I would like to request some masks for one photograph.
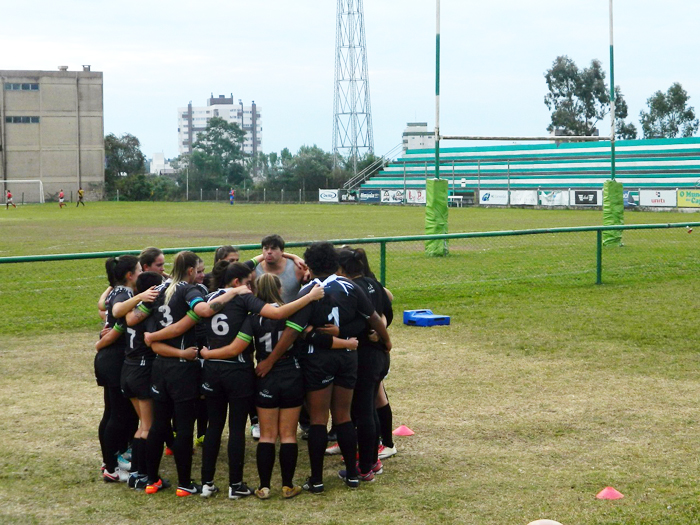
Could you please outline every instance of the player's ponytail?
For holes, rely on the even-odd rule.
[[[173,270],[171,276],[172,281],[166,290],[165,295],[165,304],[169,303],[173,295],[178,284],[179,283],[187,280],[189,268],[196,268],[201,261],[201,258],[191,251],[182,251],[177,254],[173,262]]]
[[[220,260],[214,264],[211,274],[210,287],[209,291],[212,292],[216,291],[217,289],[224,288],[226,285],[225,279],[226,271],[230,263],[226,260]]]
[[[357,251],[350,249],[344,249],[339,251],[338,256],[340,266],[343,270],[343,272],[346,276],[353,277],[360,275],[364,275],[364,265],[362,261],[362,255],[357,253]]]
[[[125,284],[126,275],[130,272],[136,271],[136,268],[139,263],[139,259],[137,257],[130,255],[124,255],[117,257],[111,257],[107,259],[105,265],[107,276],[110,286],[114,287]]]

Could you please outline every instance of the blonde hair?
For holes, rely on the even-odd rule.
[[[281,282],[278,276],[273,274],[263,274],[256,279],[256,289],[255,293],[257,297],[267,303],[276,303],[280,306],[284,304],[280,294]]]
[[[176,254],[173,264],[173,270],[170,277],[172,281],[166,290],[165,295],[165,304],[169,303],[174,293],[177,286],[180,282],[186,281],[188,269],[191,268],[196,268],[201,261],[201,258],[191,251],[183,251]]]

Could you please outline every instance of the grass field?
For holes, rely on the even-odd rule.
[[[399,455],[386,461],[384,475],[353,493],[332,478],[340,463],[332,458],[326,461],[327,491],[321,498],[304,495],[291,501],[180,500],[171,492],[149,497],[100,482],[96,430],[101,412],[101,395],[92,375],[93,344],[99,325],[93,305],[106,283],[101,260],[0,265],[0,426],[0,523],[133,523],[228,523],[237,519],[258,523],[423,523],[524,524],[543,516],[569,524],[698,523],[698,438],[700,389],[697,257],[697,236],[681,230],[625,232],[624,247],[605,248],[604,285],[596,287],[594,234],[569,234],[450,242],[450,258],[425,259],[420,242],[388,245],[388,285],[396,296],[392,372],[387,381],[396,424],[407,424],[417,435],[398,439]],[[354,206],[278,205],[229,207],[221,203],[89,203],[85,209],[30,206],[0,214],[0,256],[142,248],[254,243],[267,233],[279,232],[287,241],[420,234],[423,230],[423,208]],[[450,232],[484,231],[601,224],[600,211],[450,209]],[[399,323],[403,309],[424,307],[453,317],[450,327],[412,328]],[[663,223],[696,220],[684,213],[626,213],[626,223]],[[626,495],[618,502],[596,501],[595,494],[609,484]],[[245,480],[256,483],[253,441],[248,444]],[[302,445],[297,479],[307,474],[308,462]],[[166,475],[175,479],[174,462],[166,457],[163,464]],[[221,460],[216,478],[225,479],[225,464]],[[193,472],[199,473],[199,451]],[[375,263],[377,248],[369,248]]]

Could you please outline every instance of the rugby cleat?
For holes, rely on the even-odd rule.
[[[230,484],[229,489],[229,499],[236,500],[249,496],[253,494],[253,492],[245,483],[241,482],[242,483]]]
[[[260,439],[260,428],[259,424],[254,424],[252,425],[251,426],[251,435],[255,441]]]
[[[129,477],[128,471],[121,470],[118,466],[114,472],[109,472],[106,468],[102,474],[104,482],[110,483],[127,482]]]
[[[397,454],[397,450],[396,446],[392,447],[387,447],[382,444],[382,445],[379,446],[378,453],[378,457],[381,461],[381,459],[386,459],[393,456]]]
[[[282,494],[283,498],[288,499],[290,499],[296,496],[302,492],[302,488],[299,486],[287,487],[289,486],[283,486],[282,489]]]
[[[359,487],[359,478],[348,478],[346,470],[340,470],[338,473],[339,478],[343,480],[347,487],[354,489]],[[372,472],[371,480],[366,479],[363,481],[373,481],[374,476]]]
[[[323,482],[314,482],[310,476],[302,486],[302,489],[312,494],[320,494],[324,492],[324,486]]]
[[[219,492],[219,488],[215,486],[213,482],[209,483],[204,483],[202,486],[201,497],[208,498],[214,495]]]
[[[336,443],[326,448],[325,453],[325,455],[337,455],[341,454],[340,446]]]
[[[191,483],[187,486],[178,486],[176,492],[176,496],[181,497],[185,497],[198,494],[202,495],[202,486]]]
[[[263,487],[255,490],[255,494],[257,498],[262,499],[269,499],[270,497],[270,489],[267,487]]]
[[[154,494],[158,492],[166,489],[170,487],[170,483],[168,481],[161,478],[157,482],[149,484],[145,487],[145,492],[148,494]]]

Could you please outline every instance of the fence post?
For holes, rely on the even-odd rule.
[[[380,244],[380,281],[382,286],[386,286],[386,241],[381,241]]]
[[[117,188],[117,202],[119,202],[119,191]]]
[[[299,192],[299,202],[301,205],[302,201],[302,191],[300,187]]]
[[[246,190],[247,198],[248,203],[250,200],[250,190],[249,188]]]
[[[263,191],[263,201],[265,204],[266,200],[266,188],[264,188]]]
[[[218,202],[218,190],[219,192],[218,188],[216,188],[215,195],[215,201]]]
[[[72,203],[73,201],[73,193],[71,189],[70,196],[70,201],[68,201]]]
[[[284,189],[281,189],[281,202],[283,205],[284,201]]]
[[[24,205],[24,192],[22,192],[22,195],[21,204]]]
[[[602,230],[597,230],[597,273],[596,284],[602,284]]]
[[[203,190],[204,189],[200,188],[200,202],[203,201]]]

